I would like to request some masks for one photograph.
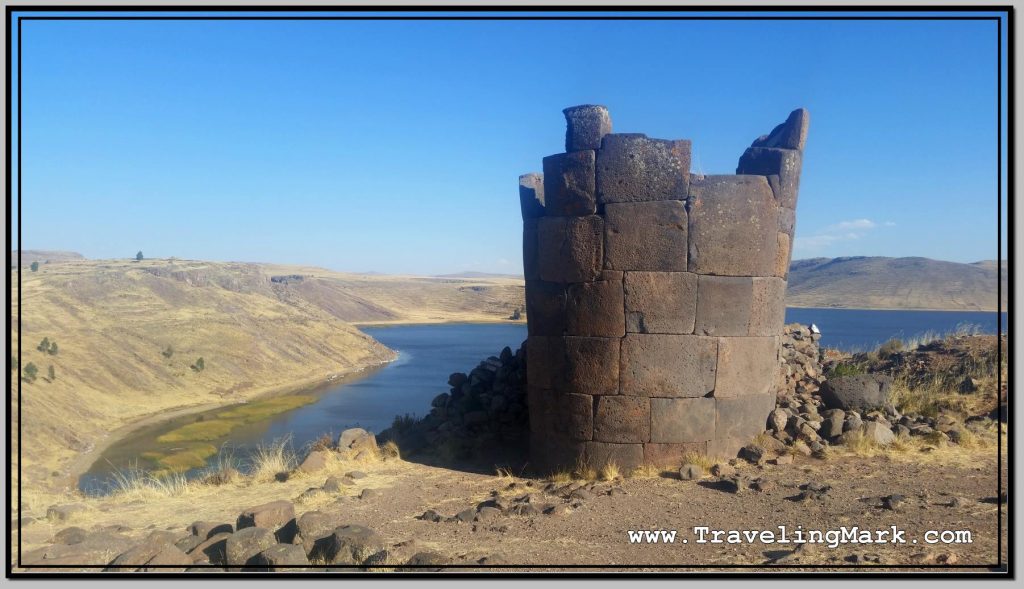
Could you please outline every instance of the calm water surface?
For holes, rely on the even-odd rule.
[[[447,378],[453,372],[468,372],[486,357],[498,354],[505,345],[516,350],[526,338],[526,326],[519,324],[442,324],[363,328],[365,332],[399,353],[398,359],[388,365],[369,371],[358,378],[325,386],[313,392],[319,398],[316,402],[269,419],[265,422],[234,430],[228,439],[213,442],[232,454],[243,467],[251,454],[258,446],[289,436],[294,448],[299,449],[326,433],[337,434],[348,427],[361,427],[376,433],[388,427],[395,416],[406,413],[422,416],[429,412],[431,400],[439,393],[447,391]],[[945,334],[969,325],[984,333],[995,333],[1001,314],[980,312],[891,311],[789,308],[785,321],[817,325],[822,332],[822,345],[848,350],[868,350],[894,337],[909,339],[925,333]],[[78,483],[83,491],[97,493],[109,489],[112,472],[138,466],[140,453],[155,446],[155,438],[172,429],[197,420],[195,414],[139,431],[109,448]],[[1004,312],[1001,319],[1005,333],[1007,316]],[[187,474],[194,475],[202,471],[197,469]]]

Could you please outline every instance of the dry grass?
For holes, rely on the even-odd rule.
[[[694,464],[699,466],[706,472],[710,472],[711,467],[720,462],[713,457],[696,452],[689,452],[684,455],[681,464]]]
[[[392,440],[388,440],[379,448],[380,455],[383,460],[401,459],[401,453],[398,444]]]
[[[620,467],[614,462],[608,462],[602,466],[599,472],[600,479],[604,481],[612,481],[621,477]]]
[[[281,473],[287,473],[293,470],[298,462],[297,457],[291,447],[290,438],[285,437],[267,445],[260,445],[252,456],[249,468],[249,477],[256,482],[267,482],[272,481]]]

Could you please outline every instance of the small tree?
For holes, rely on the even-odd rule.
[[[48,352],[50,347],[50,343],[48,337],[45,337],[37,347],[37,351],[38,350],[44,353]]]
[[[191,367],[195,372],[202,372],[205,368],[205,363],[203,358],[199,357],[196,361]]]
[[[48,372],[48,378],[51,382],[55,380],[55,370],[53,366],[54,365],[48,365],[47,374]]]
[[[168,345],[166,349],[162,352],[162,354],[165,358],[169,359],[173,356],[174,352],[174,351],[171,345]]]
[[[35,260],[30,266],[30,270],[33,272],[37,272],[39,267],[39,263]]]
[[[24,372],[25,380],[33,383],[38,373],[37,367],[31,361],[24,367]]]
[[[138,251],[135,257],[136,261],[142,261],[144,258],[142,250]]]
[[[55,342],[51,342],[49,349],[49,354],[52,355],[57,355],[59,351],[57,343],[54,341]]]

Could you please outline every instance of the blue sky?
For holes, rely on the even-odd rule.
[[[608,105],[616,131],[694,140],[693,170],[731,174],[743,149],[801,105],[811,110],[811,125],[802,178],[794,257],[863,255],[920,256],[965,262],[996,258],[997,253],[996,24],[989,21],[673,21],[333,22],[29,21],[22,23],[23,111],[23,246],[27,249],[68,249],[96,258],[127,257],[142,249],[147,256],[314,264],[340,270],[398,273],[521,272],[517,176],[541,168],[541,157],[563,150],[563,107],[588,102]]]

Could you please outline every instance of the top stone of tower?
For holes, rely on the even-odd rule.
[[[586,150],[595,150],[600,149],[602,138],[612,132],[612,125],[609,113],[606,107],[598,105],[578,105],[563,110],[567,123],[565,148],[566,152]]]
[[[805,109],[801,108],[791,112],[789,116],[785,122],[775,127],[770,134],[760,137],[753,142],[751,147],[760,147],[790,149],[803,151],[805,145],[809,124],[809,112]]]

